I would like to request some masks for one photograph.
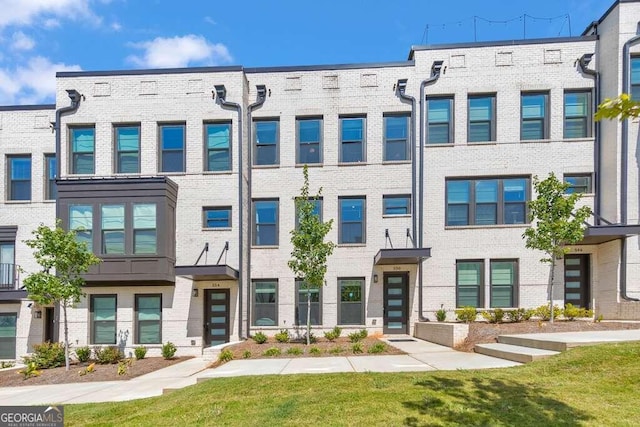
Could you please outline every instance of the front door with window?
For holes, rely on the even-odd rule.
[[[44,307],[44,342],[56,342],[57,340],[55,328],[55,309],[52,307]]]
[[[577,307],[590,308],[589,275],[590,271],[589,262],[589,255],[566,255],[564,261],[564,274],[565,292],[564,294],[565,304],[570,303]]]
[[[204,342],[206,346],[213,346],[229,342],[230,293],[229,289],[212,289],[205,290],[204,335]]]
[[[408,273],[399,273],[397,274],[384,274],[384,302],[383,333],[388,334],[407,334],[409,330],[408,325]]]

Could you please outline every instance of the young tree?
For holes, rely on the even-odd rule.
[[[63,312],[65,353],[66,369],[69,370],[69,341],[68,332],[67,309],[78,303],[83,295],[82,288],[85,282],[81,275],[87,272],[90,266],[97,264],[102,261],[88,250],[86,243],[77,241],[74,230],[68,232],[61,228],[61,223],[59,219],[54,229],[41,224],[33,233],[34,239],[24,241],[31,248],[35,250],[34,257],[37,263],[42,267],[42,271],[31,274],[22,281],[28,293],[28,297],[39,304],[59,304]]]
[[[534,187],[538,197],[528,203],[532,225],[524,232],[523,236],[526,240],[526,247],[542,251],[547,255],[539,261],[551,264],[551,275],[549,287],[550,319],[553,323],[553,286],[556,261],[563,258],[569,251],[568,245],[576,244],[583,239],[585,227],[585,222],[591,214],[591,210],[587,205],[576,209],[576,204],[581,197],[581,193],[564,194],[569,185],[558,180],[552,172],[546,179],[540,181],[538,177],[534,177]]]
[[[613,99],[606,98],[598,107],[598,110],[595,115],[596,120],[620,118],[621,121],[630,118],[635,118],[640,117],[640,103],[631,99],[630,95],[624,93]]]
[[[292,258],[288,262],[288,266],[301,281],[301,285],[307,292],[307,330],[306,339],[309,346],[311,335],[311,289],[320,289],[323,285],[327,267],[327,259],[334,251],[335,243],[323,240],[332,228],[333,220],[322,222],[318,215],[314,213],[314,201],[319,199],[322,189],[320,188],[315,196],[309,197],[309,182],[308,169],[306,164],[303,169],[304,180],[300,195],[295,198],[296,213],[298,220],[298,227],[291,230],[291,241],[293,248],[291,254]]]

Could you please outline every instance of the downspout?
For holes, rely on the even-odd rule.
[[[267,90],[265,85],[256,85],[257,93],[257,101],[249,105],[247,110],[248,128],[248,133],[247,140],[249,145],[248,154],[248,194],[249,204],[251,204],[252,192],[252,155],[253,149],[252,132],[253,128],[252,123],[252,112],[264,104],[267,94]],[[251,318],[250,314],[251,306],[251,292],[247,292],[247,336],[250,336]],[[247,274],[248,282],[248,286],[251,286],[251,249],[248,252],[248,270]],[[248,229],[248,239],[249,245],[251,248],[253,231],[251,225]]]
[[[418,247],[422,249],[423,245],[424,224],[423,226],[424,216],[424,156],[425,134],[425,100],[425,89],[427,85],[435,84],[440,76],[443,64],[443,61],[434,61],[431,70],[431,77],[421,82],[420,87],[420,101],[419,103],[420,113],[419,117],[420,121],[419,169],[418,220]],[[418,267],[418,321],[428,321],[423,312],[423,260],[420,260]]]
[[[57,109],[56,112],[54,128],[55,134],[55,157],[56,161],[55,176],[56,180],[59,180],[61,175],[61,120],[62,116],[68,113],[74,113],[79,107],[81,100],[83,97],[76,89],[71,89],[66,91],[71,101],[71,105]],[[56,202],[56,219],[60,218],[59,211],[59,204]]]
[[[237,103],[226,101],[226,89],[224,85],[215,85],[215,95],[219,104],[223,108],[236,110],[238,115],[238,202],[238,218],[239,216],[238,233],[239,237],[238,244],[239,252],[238,257],[239,267],[241,271],[238,278],[238,311],[239,315],[238,324],[238,335],[240,339],[244,338],[243,333],[242,303],[243,301],[243,278],[242,274],[243,258],[243,226],[242,222],[243,216],[243,184],[242,180],[243,162],[242,150],[243,150],[243,120],[242,106]]]
[[[416,148],[416,128],[415,124],[416,116],[416,99],[412,96],[406,95],[406,91],[407,79],[401,79],[397,81],[396,88],[396,92],[400,99],[407,101],[411,104],[411,121],[410,126],[411,142],[411,173],[412,185],[411,198],[412,196],[411,205],[412,226],[413,248],[417,247],[416,235],[417,227],[417,201],[416,192],[417,186],[416,177],[417,173]]]
[[[621,188],[620,213],[621,224],[626,225],[628,220],[628,194],[627,190],[628,182],[628,141],[629,137],[628,132],[628,119],[622,120],[621,141],[621,171],[620,184]],[[630,48],[640,42],[640,34],[633,37],[626,42],[623,47],[623,63],[622,86],[622,93],[630,93]],[[627,295],[627,242],[626,237],[622,239],[621,246],[620,283],[620,296],[623,300],[630,301],[640,301]],[[640,22],[637,30],[640,32]]]

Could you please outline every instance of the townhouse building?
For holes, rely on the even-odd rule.
[[[526,203],[534,197],[533,179],[554,172],[595,212],[580,243],[556,267],[553,301],[592,308],[606,319],[639,319],[640,277],[637,123],[594,122],[592,117],[598,102],[624,91],[640,95],[640,38],[636,37],[640,13],[640,1],[618,0],[579,37],[413,46],[406,61],[389,63],[253,68],[239,66],[150,70],[58,72],[55,105],[0,107],[0,143],[5,184],[0,190],[0,359],[12,359],[28,352],[33,344],[59,338],[61,318],[56,307],[42,307],[29,300],[20,280],[38,268],[24,242],[40,222],[52,226],[57,218],[103,260],[86,275],[85,297],[68,315],[73,346],[119,345],[127,352],[141,344],[157,354],[162,343],[172,341],[180,354],[198,355],[211,346],[244,338],[259,330],[271,335],[282,328],[295,332],[306,323],[307,292],[287,266],[291,251],[290,232],[296,225],[295,198],[301,192],[303,164],[308,166],[312,193],[322,187],[321,197],[314,201],[317,214],[334,225],[327,238],[338,245],[329,261],[325,286],[312,292],[311,322],[318,331],[339,326],[387,334],[412,333],[415,322],[434,320],[437,308],[446,308],[452,321],[454,308],[471,305],[481,309],[535,307],[548,301],[550,267],[539,262],[541,254],[525,248],[522,234],[530,224]]]

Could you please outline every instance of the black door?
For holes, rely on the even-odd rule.
[[[57,341],[55,335],[55,309],[52,307],[45,307],[44,312],[44,342],[53,342]]]
[[[409,330],[408,325],[408,273],[399,273],[397,274],[384,274],[384,302],[383,333],[388,334],[407,334]]]
[[[204,341],[206,346],[213,346],[224,343],[229,342],[229,308],[230,294],[229,289],[212,289],[210,290],[205,290],[204,325]]]
[[[590,308],[589,277],[590,269],[589,264],[589,255],[565,255],[564,262],[565,304],[570,303],[577,307]]]

